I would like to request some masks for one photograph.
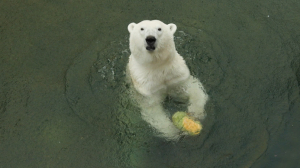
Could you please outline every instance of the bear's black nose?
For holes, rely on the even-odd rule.
[[[154,45],[155,41],[156,43],[156,38],[153,36],[148,36],[146,39],[147,44],[150,45]]]

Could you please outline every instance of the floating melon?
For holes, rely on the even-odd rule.
[[[198,121],[193,120],[192,117],[188,116],[189,115],[185,112],[179,112],[181,111],[177,112],[172,116],[172,120],[175,126],[181,130],[186,132],[190,135],[195,135],[199,134],[202,129],[202,126],[200,122]]]

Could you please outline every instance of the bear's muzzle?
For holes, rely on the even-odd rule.
[[[156,38],[153,36],[147,36],[146,40],[147,46],[146,45],[146,50],[151,51],[155,50],[155,46]]]

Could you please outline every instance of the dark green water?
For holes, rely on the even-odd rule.
[[[300,1],[291,0],[285,1],[257,1],[124,1],[97,1],[93,0],[79,1],[42,1],[38,0],[22,1],[0,1],[0,168],[30,167],[113,167],[146,168],[150,167],[165,168],[213,168],[267,167],[278,168],[284,167],[295,168],[300,167],[299,155],[300,147],[300,89]],[[128,86],[125,82],[125,68],[129,54],[127,25],[132,22],[139,22],[146,19],[159,19],[166,23],[175,23],[178,29],[174,36],[178,51],[185,59],[193,75],[200,79],[211,98],[206,106],[207,116],[203,123],[204,129],[200,135],[195,137],[186,137],[175,143],[154,136],[153,130],[140,117],[139,110],[130,99],[128,95]],[[167,102],[166,106],[171,112],[173,108],[181,108],[173,102]]]

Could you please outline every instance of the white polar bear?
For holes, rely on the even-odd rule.
[[[190,75],[190,72],[183,58],[176,52],[173,36],[177,28],[176,24],[169,24],[167,25],[158,20],[146,20],[137,24],[131,22],[128,26],[128,30],[130,34],[130,49],[131,53],[127,69],[134,87],[142,96],[136,98],[141,110],[142,118],[158,131],[160,136],[164,137],[168,140],[177,140],[182,134],[180,130],[176,128],[163,108],[162,103],[167,95],[173,96],[189,100],[188,113],[192,116],[198,119],[205,119],[204,107],[208,98],[208,97],[200,81]]]

